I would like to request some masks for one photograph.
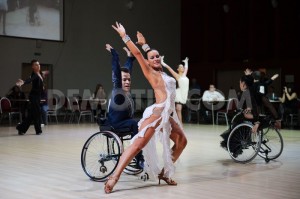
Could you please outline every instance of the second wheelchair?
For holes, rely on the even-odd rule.
[[[258,155],[263,158],[268,162],[277,158],[280,156],[283,150],[283,139],[275,123],[270,117],[266,116],[262,116],[263,123],[258,130],[256,134],[252,132],[253,125],[251,122],[244,119],[242,110],[235,115],[232,120],[229,129],[220,136],[224,138],[224,141],[220,143],[222,147],[226,148],[231,158],[236,162],[243,163],[247,163],[251,161]]]

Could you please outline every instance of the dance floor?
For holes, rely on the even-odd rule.
[[[178,182],[178,186],[168,186],[164,182],[158,186],[158,181],[150,180],[144,182],[137,177],[123,174],[111,194],[107,195],[103,192],[104,183],[91,181],[85,174],[81,168],[80,157],[82,147],[89,136],[98,131],[97,124],[84,123],[80,124],[51,124],[44,127],[42,135],[36,136],[32,125],[25,136],[18,136],[15,127],[0,126],[0,199],[47,198],[64,199],[79,198],[122,198],[134,199],[147,198],[203,198],[207,199],[264,198],[277,199],[300,198],[300,130],[281,130],[284,140],[284,149],[282,154],[277,160],[267,163],[258,156],[251,162],[247,164],[234,163],[226,151],[219,146],[220,134],[227,128],[223,125],[208,125],[188,124],[184,125],[186,135],[188,139],[188,144],[177,164],[177,168],[174,179]]]

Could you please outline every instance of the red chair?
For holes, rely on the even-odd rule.
[[[3,117],[6,115],[8,115],[9,121],[10,126],[11,124],[13,115],[19,115],[20,122],[22,122],[22,113],[20,111],[16,110],[11,107],[11,103],[9,99],[5,97],[2,97],[0,100],[0,111],[1,115],[0,122],[2,122]]]
[[[227,104],[226,109],[218,111],[217,113],[216,124],[218,124],[219,117],[220,118],[222,117],[225,118],[227,126],[229,125],[228,122],[228,116],[229,114],[234,112],[237,108],[238,103],[238,99],[234,98],[233,98],[229,99],[229,100]]]

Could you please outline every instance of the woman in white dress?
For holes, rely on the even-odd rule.
[[[169,71],[177,81],[178,85],[178,87],[176,90],[176,97],[175,101],[176,105],[176,111],[179,119],[182,124],[182,107],[187,101],[189,86],[189,80],[186,75],[187,75],[188,69],[188,58],[186,57],[184,61],[183,59],[184,65],[184,66],[181,64],[179,64],[177,69],[178,73],[175,72],[171,67],[164,63],[164,58],[162,55],[162,65],[168,69]]]
[[[119,34],[131,52],[136,58],[146,78],[149,82],[153,89],[155,94],[155,103],[147,108],[144,112],[143,117],[139,123],[139,133],[133,138],[132,143],[124,152],[121,156],[117,167],[114,173],[106,181],[104,189],[105,193],[111,193],[121,174],[124,169],[136,155],[139,151],[143,150],[145,161],[145,165],[144,169],[147,173],[156,177],[157,176],[159,180],[163,180],[169,185],[178,185],[171,177],[174,173],[175,169],[174,163],[179,157],[186,145],[187,141],[176,113],[175,109],[176,81],[171,77],[162,72],[161,58],[157,50],[151,49],[147,51],[147,60],[136,46],[135,43],[131,41],[124,28],[121,24],[116,23],[116,26],[112,26]],[[159,137],[163,147],[163,169],[159,168],[159,162],[156,149],[156,137]],[[171,149],[170,145],[170,138],[174,143]],[[137,34],[138,38],[142,36],[139,32]]]

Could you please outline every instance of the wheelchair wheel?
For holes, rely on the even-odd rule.
[[[253,125],[249,123],[242,123],[238,125],[237,125],[231,132],[228,138],[227,145],[227,147],[229,154],[234,161],[241,163],[245,163],[249,162],[255,158],[259,151],[259,150],[261,143],[260,136],[260,132],[256,133],[252,133],[252,129]]]
[[[119,137],[115,133],[108,131],[102,131],[94,134],[86,141],[83,147],[81,155],[81,161],[82,167],[87,176],[92,180],[97,181],[103,181],[112,174],[117,166],[120,157],[123,151],[123,146],[121,141]]]
[[[262,136],[260,149],[258,155],[266,160],[272,160],[278,158],[281,154],[282,153],[284,144],[283,143],[283,139],[278,129],[271,127],[270,127],[264,132],[263,132]]]

